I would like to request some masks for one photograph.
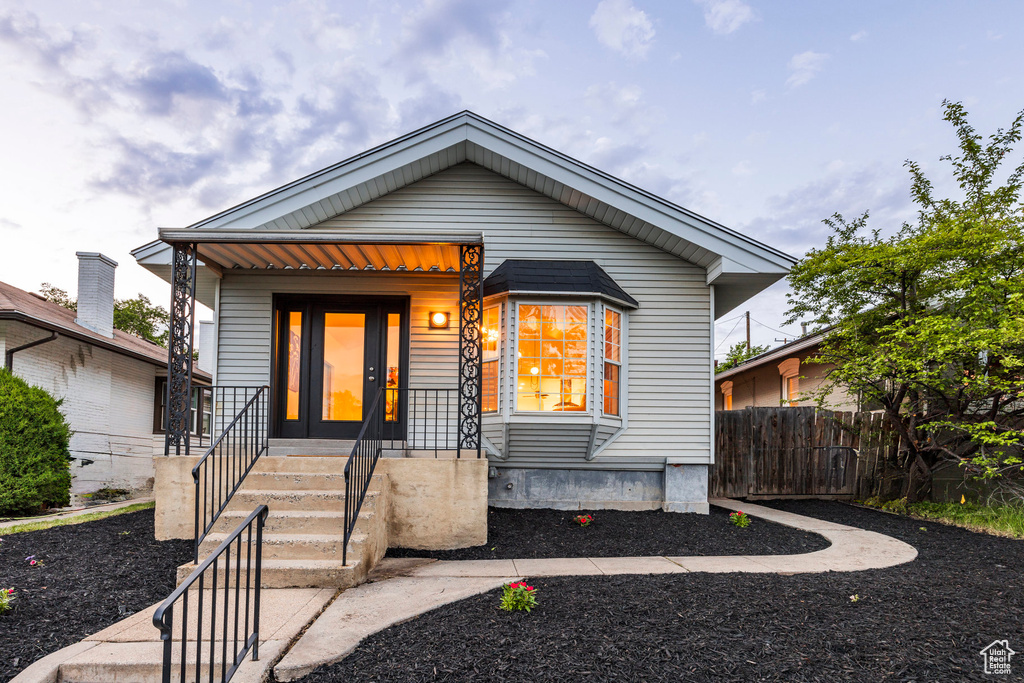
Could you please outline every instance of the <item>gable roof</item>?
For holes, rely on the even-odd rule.
[[[727,379],[742,372],[784,359],[792,354],[817,347],[822,341],[827,330],[823,330],[800,338],[755,356],[729,369],[715,374],[715,381]]]
[[[301,230],[346,212],[459,163],[470,162],[517,182],[637,239],[707,269],[707,283],[716,285],[716,315],[726,312],[784,276],[795,260],[786,254],[543,145],[466,110],[278,188],[191,225],[189,229],[218,229]],[[156,240],[131,252],[142,265],[166,278],[160,267],[169,264],[169,247]]]
[[[115,328],[113,338],[106,337],[76,323],[76,312],[44,299],[40,296],[0,281],[0,319],[26,323],[71,338],[166,368],[168,360],[167,349],[151,342]],[[203,379],[209,380],[211,376],[194,368],[193,373]]]
[[[616,283],[611,276],[592,260],[526,260],[510,259],[504,261],[484,280],[483,289],[485,297],[500,293],[521,294],[549,293],[600,296],[631,308],[639,308],[639,303]]]

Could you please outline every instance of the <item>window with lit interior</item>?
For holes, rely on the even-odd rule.
[[[621,334],[622,324],[622,316],[620,312],[610,309],[605,309],[604,332],[604,414],[612,416],[620,416],[620,393],[622,360],[621,356],[622,338]]]
[[[486,307],[483,312],[483,333],[482,337],[483,355],[482,411],[486,413],[498,411],[500,339],[501,324],[500,319],[501,305]]]
[[[589,305],[547,305],[518,303],[518,322],[516,382],[517,390],[517,410],[528,412],[587,412],[588,328]]]

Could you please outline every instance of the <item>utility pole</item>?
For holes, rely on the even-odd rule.
[[[751,349],[750,334],[750,312],[746,310],[745,314],[746,324],[746,348],[748,355]]]

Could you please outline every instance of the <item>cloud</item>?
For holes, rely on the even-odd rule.
[[[819,53],[810,50],[793,56],[788,64],[790,75],[786,82],[787,87],[794,88],[803,86],[812,80],[824,67],[825,62],[829,59],[829,54]]]
[[[646,13],[633,6],[630,0],[601,0],[590,19],[589,25],[594,31],[599,42],[606,46],[631,58],[643,58],[651,47],[655,34],[653,25]]]
[[[766,100],[767,100],[767,92],[763,89],[756,89],[751,92],[751,104],[757,104]]]
[[[122,90],[141,103],[146,113],[166,116],[171,113],[176,100],[186,99],[224,102],[228,100],[227,92],[217,75],[208,67],[197,63],[180,52],[166,52],[153,55],[140,73],[131,77],[125,82]]]
[[[427,0],[420,12],[409,15],[403,23],[405,28],[400,52],[403,57],[437,56],[444,53],[451,43],[459,39],[468,39],[485,46],[495,46],[501,43],[500,20],[508,5],[508,0],[481,3],[477,0]]]
[[[830,230],[820,221],[838,212],[850,219],[870,210],[869,226],[880,228],[886,235],[895,232],[904,221],[913,219],[914,210],[908,191],[909,181],[900,170],[886,170],[876,167],[850,169],[843,163],[829,165],[822,178],[805,184],[786,193],[768,198],[761,216],[740,227],[743,233],[795,255],[801,255],[811,248],[823,246]]]
[[[94,43],[91,30],[81,28],[68,30],[60,26],[44,28],[36,15],[29,13],[16,13],[10,12],[0,16],[0,40],[14,45],[29,54],[45,67],[59,68],[66,62]]]
[[[753,168],[749,160],[741,160],[731,169],[731,173],[735,176],[740,177],[746,177],[752,175],[754,172]]]
[[[862,30],[855,33],[850,36],[850,40],[853,42],[858,42],[866,38],[868,34],[866,30]]]
[[[187,189],[210,175],[222,155],[212,150],[197,152],[180,151],[158,142],[142,142],[121,137],[113,141],[119,152],[118,159],[109,173],[94,182],[94,186],[100,189],[120,192],[133,195],[144,195],[154,192],[162,195],[165,191]]]
[[[703,6],[705,23],[715,34],[726,35],[738,30],[743,25],[756,19],[755,11],[748,5],[740,0],[694,0],[697,4]]]

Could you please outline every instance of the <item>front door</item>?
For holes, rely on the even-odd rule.
[[[353,439],[357,437],[381,387],[398,387],[404,385],[407,350],[407,303],[402,299],[301,298],[277,297],[275,309],[276,333],[276,431],[280,437]],[[388,421],[394,422],[398,416],[389,411]]]

